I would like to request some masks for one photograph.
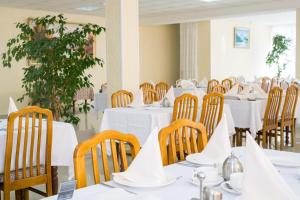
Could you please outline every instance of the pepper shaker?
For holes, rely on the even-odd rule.
[[[205,185],[203,185],[205,178],[205,174],[202,172],[198,172],[200,173],[197,173],[196,177],[199,179],[200,183],[200,198],[191,198],[191,200],[204,200],[203,195],[203,186]]]

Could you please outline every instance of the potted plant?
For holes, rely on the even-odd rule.
[[[12,60],[21,61],[19,60],[28,59],[28,65],[23,66],[24,74],[22,81],[22,86],[26,92],[17,100],[22,102],[26,96],[30,99],[29,105],[38,105],[45,108],[51,109],[56,120],[63,119],[64,121],[76,124],[79,122],[79,118],[74,115],[72,111],[73,97],[80,88],[93,86],[90,80],[91,75],[86,73],[87,69],[97,66],[103,66],[103,60],[97,57],[89,51],[91,35],[95,36],[105,31],[105,28],[92,24],[79,25],[73,30],[68,30],[66,19],[63,15],[54,16],[46,15],[48,16],[31,19],[31,23],[17,23],[16,26],[20,31],[18,35],[7,42],[7,50],[2,56],[3,67],[12,67]],[[90,105],[81,105],[80,110],[86,111],[90,109]]]
[[[266,64],[270,67],[276,67],[277,71],[276,75],[278,79],[280,78],[282,73],[286,68],[286,67],[289,62],[289,61],[286,54],[290,46],[291,40],[285,36],[281,35],[277,35],[273,37],[273,40],[272,49],[268,54],[266,60]]]

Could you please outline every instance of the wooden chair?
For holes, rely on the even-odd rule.
[[[198,97],[190,94],[183,94],[175,99],[173,111],[173,114],[172,121],[175,121],[179,119],[186,119],[194,121],[196,121],[198,108]]]
[[[231,89],[233,85],[233,81],[230,79],[225,79],[222,81],[222,85],[225,87],[226,91],[226,92],[230,90]]]
[[[263,148],[268,148],[268,144],[270,149],[271,147],[271,139],[273,135],[275,138],[275,147],[277,150],[277,142],[278,144],[277,135],[278,119],[278,115],[282,99],[282,89],[279,87],[275,87],[270,90],[269,94],[266,108],[263,121],[263,129],[257,133],[257,140],[259,145],[262,136],[263,145],[262,143]]]
[[[273,77],[271,80],[271,88],[278,86],[279,86],[279,82],[278,77]]]
[[[217,126],[221,119],[222,118],[224,101],[224,95],[220,93],[217,93],[213,92],[204,96],[203,100],[202,109],[200,120],[200,124],[201,123],[205,126],[207,134],[209,139],[213,133],[216,126]]]
[[[109,130],[97,134],[93,137],[77,145],[77,146],[74,152],[74,160],[75,178],[77,181],[77,189],[82,188],[87,186],[86,162],[85,159],[89,152],[91,154],[94,179],[95,184],[99,184],[101,181],[98,158],[100,157],[98,154],[99,150],[101,152],[101,156],[103,168],[104,178],[105,181],[109,181],[110,179],[109,163],[107,153],[107,144],[109,144],[111,151],[111,155],[113,166],[113,172],[119,172],[128,168],[128,163],[125,145],[129,145],[131,149],[131,156],[133,160],[141,148],[138,139],[134,135],[128,134],[123,134],[117,131]],[[119,157],[122,161],[119,164]],[[122,168],[120,168],[121,163],[122,163]]]
[[[5,159],[4,164],[4,174],[0,174],[0,188],[4,193],[4,200],[10,200],[10,191],[16,191],[17,198],[21,197],[27,199],[29,198],[28,190],[30,190],[44,196],[52,196],[51,163],[52,137],[52,128],[53,118],[51,110],[44,109],[34,106],[30,106],[10,114],[8,118]],[[31,187],[44,184],[46,185],[46,193]],[[45,155],[44,160],[41,160],[41,155]],[[44,125],[43,119],[47,119]],[[45,147],[41,145],[45,143]]]
[[[155,89],[157,93],[157,101],[159,101],[164,98],[164,97],[168,91],[170,87],[167,83],[163,82],[158,82],[160,83],[156,84]]]
[[[299,89],[296,86],[292,85],[287,89],[286,94],[286,95],[282,111],[281,118],[279,121],[280,133],[280,150],[283,150],[284,142],[284,131],[286,134],[286,145],[288,144],[289,140],[289,134],[291,134],[291,146],[294,147],[295,145],[295,138],[296,132],[295,125],[295,112],[297,104],[298,98]]]
[[[140,89],[144,90],[142,91],[149,89],[155,90],[154,89],[154,88],[153,84],[152,84],[148,82],[145,82],[140,85]]]
[[[289,83],[286,81],[284,80],[280,82],[280,89],[281,87],[284,91],[287,90],[289,87]]]
[[[112,94],[111,99],[112,108],[123,107],[127,107],[128,104],[132,103],[133,99],[133,93],[125,90],[120,90]]]
[[[270,84],[271,80],[271,79],[267,77],[263,77],[261,81],[261,87],[267,94],[269,92],[269,88],[271,83]]]
[[[156,101],[157,101],[157,92],[155,90],[151,89],[147,89],[143,90],[143,98],[144,104],[151,104]]]
[[[226,89],[223,85],[219,84],[215,86],[214,86],[212,90],[212,92],[214,92],[224,94],[228,91]]]
[[[213,79],[208,82],[207,90],[207,94],[211,93],[212,91],[213,93],[213,87],[219,84],[219,81],[215,79]]]
[[[207,143],[207,136],[205,128],[202,124],[198,123],[185,119],[182,119],[175,121],[167,127],[162,129],[159,134],[159,140],[162,158],[163,164],[164,166],[175,163],[179,161],[183,161],[187,155],[200,152],[203,150]]]
[[[244,86],[241,84],[239,84],[238,87],[238,93],[242,92],[244,90]]]

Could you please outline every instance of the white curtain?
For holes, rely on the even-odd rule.
[[[181,24],[180,25],[180,78],[183,79],[197,79],[198,81],[198,63],[197,59],[198,53],[197,49],[198,39],[198,27],[197,23],[183,23]]]

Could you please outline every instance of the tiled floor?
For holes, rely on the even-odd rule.
[[[78,139],[79,142],[83,141],[91,137],[100,130],[99,129],[99,128],[101,120],[102,114],[101,114],[97,117],[95,113],[89,113],[87,114],[78,114],[81,120],[78,126],[75,127]],[[293,147],[289,147],[284,150],[289,151],[300,152],[300,127],[298,127],[297,132],[298,133],[296,137],[296,146],[292,148]],[[59,167],[59,182],[63,182],[68,180],[68,178],[67,167]],[[92,166],[87,164],[88,180],[89,183],[92,184],[92,180],[93,176],[91,167]],[[32,193],[30,193],[30,199],[36,200],[42,198],[42,197],[36,194]],[[11,199],[14,199],[14,194],[12,193]],[[44,187],[39,187],[40,189],[44,189]],[[91,161],[87,158],[87,162]]]

